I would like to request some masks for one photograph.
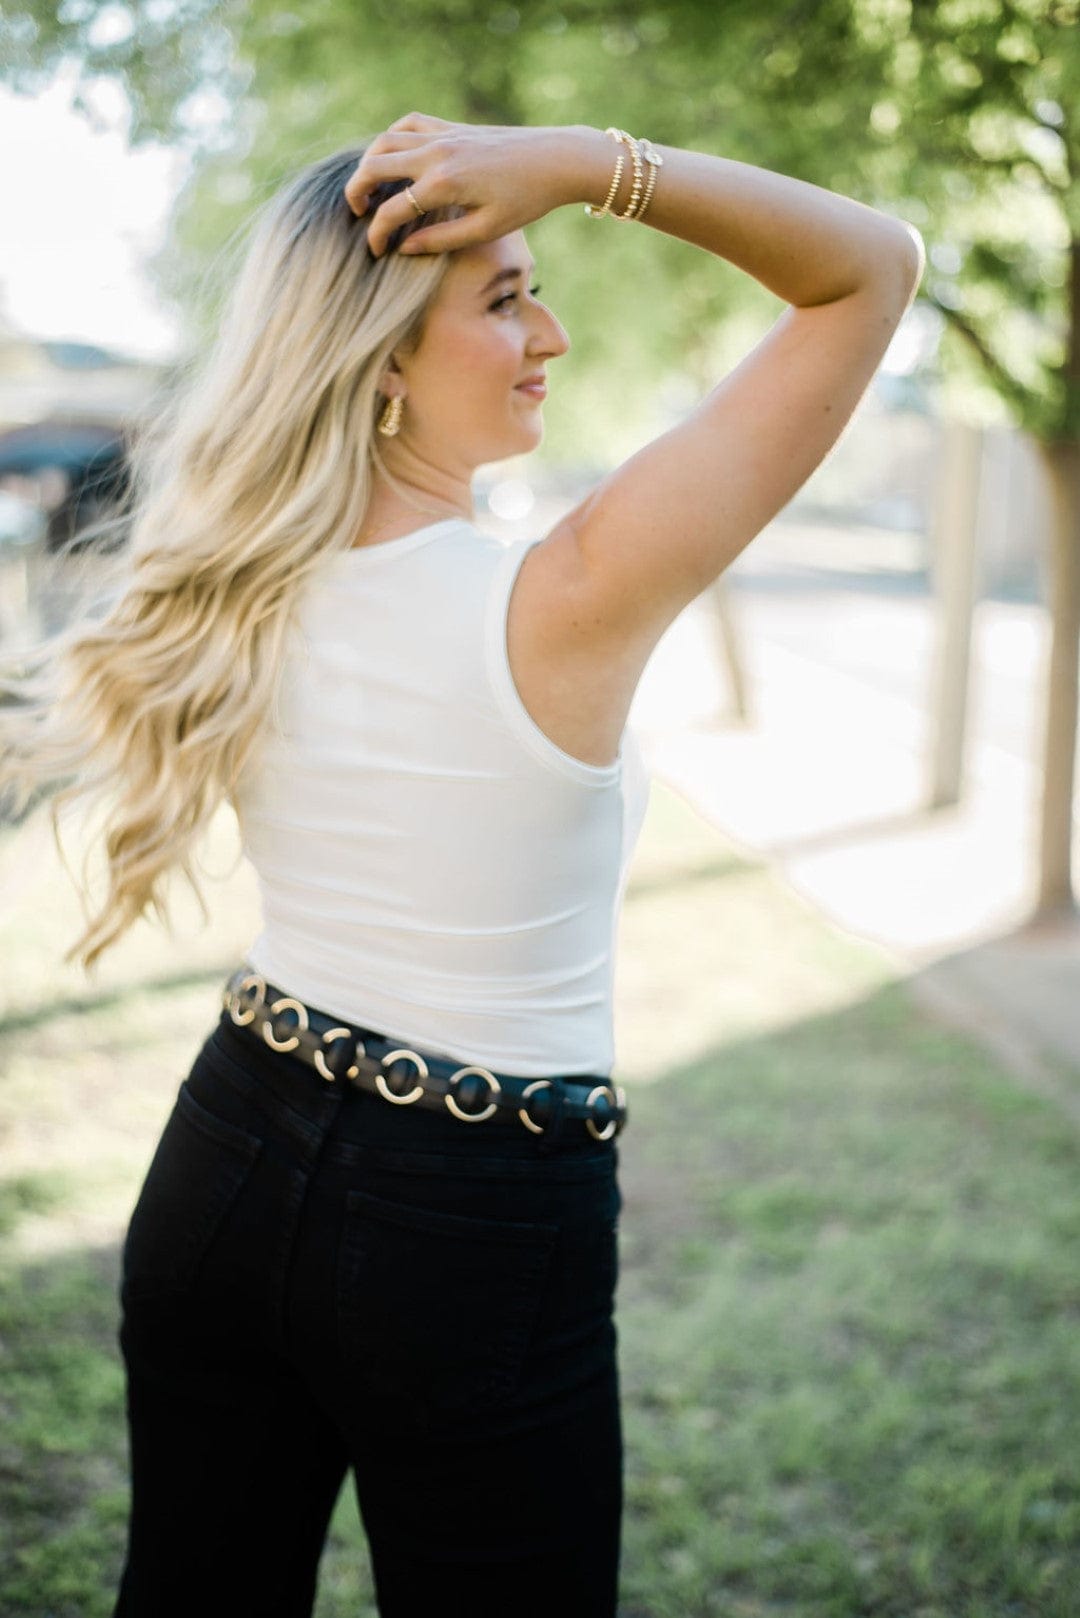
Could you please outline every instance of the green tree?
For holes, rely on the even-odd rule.
[[[317,9],[284,10],[276,0],[237,5],[205,0],[164,15],[94,0],[57,10],[41,0],[16,0],[0,22],[0,63],[11,87],[32,93],[63,59],[77,64],[88,94],[102,77],[120,84],[131,108],[128,141],[167,140],[192,154],[193,174],[179,201],[172,238],[155,267],[161,290],[188,310],[197,340],[212,326],[215,281],[207,269],[234,230],[288,170],[337,146],[376,132],[413,107],[454,119],[514,124],[617,123],[668,143],[752,152],[754,118],[738,57],[754,58],[785,25],[781,16],[764,32],[747,5],[667,4],[632,17],[618,0],[538,0],[528,7],[472,5],[465,0],[327,0]],[[530,236],[544,289],[571,335],[572,347],[558,371],[569,410],[548,413],[544,455],[559,461],[575,454],[607,462],[658,429],[660,386],[692,363],[696,374],[718,375],[781,305],[755,282],[682,242],[564,210],[532,226]]]
[[[1045,472],[1052,518],[1049,551],[1051,649],[1044,717],[1038,916],[1074,911],[1072,859],[1080,637],[1080,37],[1078,0],[844,0],[814,9],[813,25],[799,37],[797,71],[770,88],[769,105],[781,120],[798,117],[807,84],[822,85],[842,53],[851,50],[872,83],[872,100],[856,132],[873,160],[878,182],[926,237],[930,262],[918,296],[938,312],[944,329],[939,362],[946,406],[1010,421],[1028,437]],[[828,166],[813,177],[834,186],[840,171]]]

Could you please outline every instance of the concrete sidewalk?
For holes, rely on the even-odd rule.
[[[784,567],[782,548],[791,536],[778,535],[771,554],[767,532],[732,571],[731,586],[747,664],[753,713],[746,727],[733,720],[706,596],[691,605],[660,643],[637,692],[631,716],[652,770],[744,849],[773,862],[790,884],[839,926],[886,949],[924,1004],[983,1038],[1017,1071],[1073,1110],[1071,1078],[1080,1078],[1080,916],[1035,928],[1025,925],[1034,900],[1043,614],[1033,605],[985,602],[977,643],[966,798],[953,810],[925,809],[928,732],[925,686],[933,639],[931,601],[917,581],[813,577]]]

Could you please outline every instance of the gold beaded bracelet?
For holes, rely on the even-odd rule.
[[[658,170],[663,164],[663,157],[653,146],[651,142],[644,138],[641,142],[642,153],[649,166],[650,173],[643,198],[635,217],[641,220],[651,200],[655,187]]]
[[[631,152],[634,172],[631,194],[626,210],[620,214],[612,211],[612,204],[617,193],[625,161],[623,153],[619,151],[610,188],[604,204],[599,208],[591,204],[584,204],[587,216],[598,218],[608,215],[619,220],[641,219],[653,195],[658,168],[662,166],[663,158],[646,138],[638,142],[624,130],[609,126],[605,131],[621,147],[624,143]],[[642,193],[643,158],[649,165],[649,180]]]
[[[626,211],[622,214],[614,214],[615,218],[627,220],[634,217],[641,199],[644,167],[639,144],[625,131],[619,130],[616,137],[630,149],[633,165],[633,177],[631,194]]]
[[[611,212],[611,205],[617,193],[625,159],[621,149],[617,157],[614,173],[608,193],[603,205],[599,208],[589,203],[585,203],[585,213],[591,217],[598,218],[603,217]],[[604,133],[614,135],[617,142],[621,147],[621,137],[617,131],[609,127]]]

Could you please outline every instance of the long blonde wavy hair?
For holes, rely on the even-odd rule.
[[[192,864],[195,847],[222,800],[228,801],[268,715],[275,714],[294,604],[306,579],[332,553],[348,549],[362,527],[377,467],[394,484],[378,453],[374,427],[386,401],[377,384],[393,353],[414,351],[447,266],[447,253],[400,257],[393,249],[420,219],[400,228],[378,259],[366,247],[366,225],[346,204],[342,188],[369,144],[366,139],[304,167],[254,212],[240,239],[241,256],[211,342],[180,369],[178,383],[130,435],[130,484],[121,508],[68,541],[66,566],[75,565],[80,596],[67,624],[0,661],[0,812],[18,825],[40,800],[49,801],[54,842],[78,891],[87,927],[63,957],[88,970],[148,908],[166,920],[165,877],[175,867],[190,883],[206,920],[207,908]],[[63,856],[59,810],[75,798],[105,812],[100,832],[106,863],[105,900],[91,912],[87,860],[78,877]],[[455,206],[428,211],[423,224],[461,216]],[[405,182],[375,188],[368,212]]]

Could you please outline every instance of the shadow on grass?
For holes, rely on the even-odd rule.
[[[220,984],[223,991],[228,977],[240,962],[231,960],[218,966],[185,972],[169,973],[104,989],[100,993],[46,1000],[35,1006],[12,1012],[0,1018],[0,1037],[26,1033],[68,1017],[98,1016],[127,1008],[135,995],[153,993],[164,995],[182,990],[199,989],[211,984]]]
[[[931,1024],[898,983],[841,1009],[714,1049],[635,1088],[619,1149],[623,1195],[619,1329],[627,1455],[622,1618],[775,1618],[1073,1618],[1080,1579],[1080,1140],[1048,1102],[1023,1092],[969,1040]],[[107,1618],[116,1594],[126,1529],[127,1465],[118,1323],[116,1246],[8,1263],[0,1282],[5,1351],[2,1515],[8,1526],[0,1594],[3,1612]],[[341,1493],[321,1566],[317,1618],[374,1614],[366,1551],[349,1483]],[[59,1192],[48,1176],[25,1176],[7,1185],[10,1220],[49,1212]]]

